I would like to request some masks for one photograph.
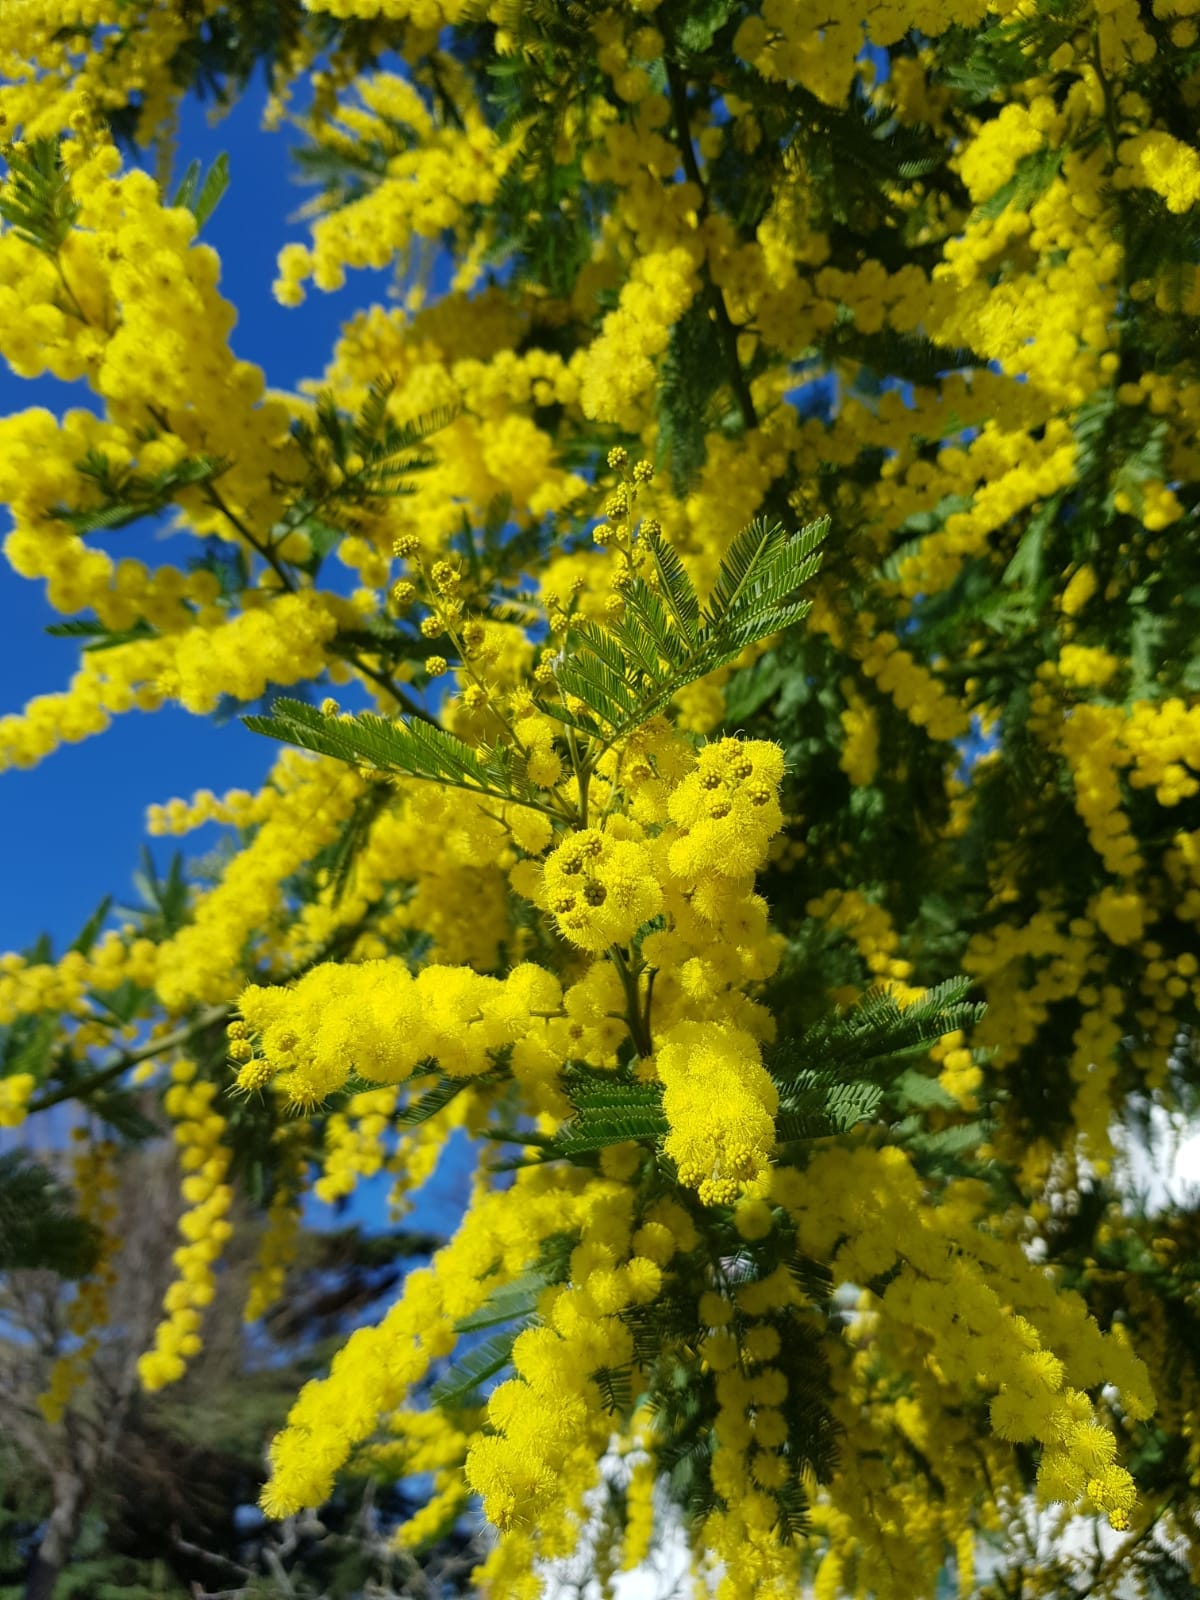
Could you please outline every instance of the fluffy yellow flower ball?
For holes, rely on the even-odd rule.
[[[570,835],[546,860],[544,872],[545,901],[564,936],[583,949],[598,954],[613,945],[629,941],[643,924],[660,913],[663,905],[663,890],[655,875],[650,851],[638,841],[614,838],[592,827]]]

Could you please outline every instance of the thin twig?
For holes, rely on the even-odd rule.
[[[233,527],[268,564],[277,575],[287,592],[295,594],[298,589],[293,577],[269,540],[265,545],[228,505],[218,490],[211,483],[205,485],[205,495],[211,505],[227,518]],[[409,715],[433,723],[434,719],[414,700],[400,686],[390,674],[372,667],[354,650],[338,647],[335,653],[382,689]]]
[[[630,966],[619,946],[614,945],[608,953],[617,970],[625,993],[627,1010],[623,1019],[639,1056],[644,1059],[652,1055],[653,1048],[648,1029],[648,1006],[646,1018],[643,1017],[638,982],[639,971]]]
[[[83,1098],[114,1080],[135,1065],[184,1044],[201,1032],[228,1018],[232,1008],[228,1004],[209,1008],[192,1021],[136,1049],[122,1052],[116,1061],[101,1069],[84,1083],[70,1084],[30,1102],[29,1114],[46,1110],[67,1100]]]

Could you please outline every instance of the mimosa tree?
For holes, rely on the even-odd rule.
[[[461,1129],[479,1153],[473,1193],[455,1235],[301,1392],[270,1449],[269,1516],[321,1505],[348,1474],[419,1483],[424,1501],[394,1537],[413,1549],[459,1522],[495,1530],[475,1581],[497,1600],[554,1592],[553,1563],[584,1552],[605,1590],[667,1530],[686,1529],[698,1594],[926,1596],[952,1570],[962,1594],[1181,1594],[1200,1581],[1200,1238],[1194,1201],[1138,1202],[1125,1158],[1141,1131],[1195,1112],[1200,902],[1200,334],[1200,39],[1193,0],[864,0],[864,4],[394,0],[38,1],[3,21],[0,352],[16,374],[76,384],[81,406],[0,420],[8,562],[44,590],[81,662],[69,686],[0,721],[0,761],[23,768],[137,710],[238,708],[279,750],[262,789],[165,800],[145,763],[152,835],[220,823],[230,841],[220,871],[159,883],[139,919],[97,918],[73,951],[4,960],[5,1123],[72,1102],[102,1165],[169,1123],[184,1201],[173,1280],[139,1374],[150,1391],[179,1381],[208,1335],[237,1202],[266,1216],[248,1318],[278,1295],[304,1211],[385,1168],[403,1205]],[[299,397],[238,357],[216,253],[202,238],[226,168],[165,180],[175,108],[198,85],[232,98],[261,64],[272,84],[266,122],[302,130],[311,238],[280,250],[276,295],[284,306],[394,268],[396,296],[353,315]],[[120,1249],[93,1176],[78,1193],[101,1241],[75,1292],[79,1340],[105,1339],[105,1276]],[[144,530],[171,518],[175,561],[151,564]],[[71,1357],[45,1404],[70,1410]]]

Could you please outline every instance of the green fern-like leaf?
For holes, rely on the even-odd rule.
[[[1021,158],[1017,165],[1013,177],[978,207],[978,217],[994,220],[1012,205],[1026,212],[1057,177],[1065,152],[1061,149],[1045,146]]]
[[[726,380],[726,367],[719,332],[710,314],[709,297],[700,295],[673,325],[660,367],[656,401],[658,424],[657,454],[660,465],[666,465],[674,493],[684,495],[704,464],[706,451],[705,436],[720,420],[721,406],[717,396]]]
[[[108,630],[100,622],[84,619],[73,619],[66,623],[48,625],[44,631],[51,637],[73,637],[82,640],[80,647],[85,652],[100,651],[138,640],[157,637],[157,631],[141,619],[129,629],[117,630]]]
[[[615,670],[603,649],[592,648],[589,654],[578,652],[559,670],[559,685],[565,693],[584,702],[589,712],[581,717],[559,706],[558,716],[590,733],[603,724],[613,725],[636,713],[638,702],[636,691],[623,675],[624,661]],[[599,628],[585,623],[580,634],[592,645],[602,640],[605,646],[611,645],[619,651],[619,646]]]
[[[606,1114],[583,1117],[569,1124],[546,1152],[546,1159],[568,1158],[595,1153],[615,1144],[658,1140],[667,1132],[669,1125],[662,1113],[643,1108],[631,1108],[623,1112],[614,1109]]]
[[[223,152],[217,156],[207,174],[202,177],[200,160],[193,160],[185,172],[171,203],[174,207],[186,207],[192,211],[198,225],[202,227],[216,208],[228,187],[230,176],[228,155]]]
[[[789,538],[780,525],[756,520],[734,540],[723,561],[704,615],[702,635],[732,631],[747,643],[785,626],[808,608],[804,603],[797,610],[799,589],[815,575],[820,563],[819,548],[829,532],[829,519],[821,519]]]
[[[114,898],[110,895],[106,895],[85,922],[79,934],[70,946],[71,950],[86,955],[90,952],[112,908]]]
[[[811,1074],[792,1084],[786,1099],[782,1099],[776,1122],[776,1133],[780,1144],[808,1140],[846,1132],[860,1121],[868,1120],[876,1113],[883,1097],[882,1086],[869,1082],[831,1083],[825,1075]]]
[[[675,628],[682,638],[694,643],[698,632],[700,613],[699,599],[687,573],[674,549],[658,534],[652,534],[644,541],[651,560],[658,583]]]
[[[114,469],[103,453],[90,451],[75,467],[78,474],[89,481],[103,498],[99,505],[80,509],[64,506],[55,507],[54,515],[80,533],[117,530],[146,517],[159,515],[175,502],[182,491],[216,481],[230,466],[228,459],[203,455],[185,459],[155,474],[141,474],[131,471]]]
[[[809,1505],[797,1479],[789,1479],[782,1487],[775,1491],[775,1498],[780,1510],[780,1532],[790,1539],[800,1539],[807,1533],[809,1526]]]
[[[684,687],[733,660],[748,645],[783,629],[804,615],[809,603],[798,592],[819,568],[819,547],[829,530],[824,519],[789,539],[779,525],[756,522],[736,537],[721,566],[714,589],[703,612],[678,557],[655,535],[645,544],[661,594],[639,577],[625,589],[623,616],[604,627],[587,619],[576,623],[569,634],[567,655],[555,674],[560,691],[583,703],[585,713],[573,712],[547,696],[540,704],[548,715],[593,734],[598,744],[597,754],[663,710]]]
[[[591,1154],[616,1143],[655,1141],[667,1132],[669,1126],[661,1108],[661,1091],[657,1085],[621,1079],[607,1081],[589,1074],[567,1084],[574,1114],[546,1149],[546,1159]]]
[[[808,609],[798,590],[815,574],[828,522],[820,522],[789,539],[778,524],[755,523],[735,540],[724,562],[704,613],[676,554],[655,537],[646,546],[661,594],[639,577],[624,593],[624,614],[605,629],[585,619],[572,628],[567,652],[556,673],[558,698],[544,697],[539,704],[547,714],[586,733],[593,744],[586,757],[593,766],[606,748],[658,713],[688,684],[734,659],[746,645],[788,626]],[[327,715],[293,699],[274,703],[271,715],[244,718],[249,729],[356,765],[466,789],[558,816],[524,775],[523,765],[504,743],[481,754],[427,720],[391,722],[370,713],[352,718]],[[344,446],[344,422],[321,401],[317,413],[330,436]]]
[[[386,423],[388,402],[397,385],[393,374],[378,375],[370,384],[367,397],[360,408],[357,420],[357,431],[360,439],[375,439],[381,434]]]
[[[705,620],[710,626],[715,618],[728,614],[757,573],[762,570],[769,557],[773,542],[780,533],[778,526],[755,520],[735,537],[724,557],[705,614]]]
[[[463,789],[546,812],[551,811],[523,782],[511,753],[499,748],[483,758],[453,735],[423,719],[392,722],[371,712],[352,717],[328,714],[299,701],[283,698],[274,702],[271,715],[248,716],[242,720],[253,731],[338,759],[352,765]]]
[[[658,1086],[620,1078],[610,1083],[585,1080],[581,1085],[569,1085],[568,1091],[575,1113],[580,1116],[617,1106],[623,1108],[653,1110],[661,1105],[661,1091]]]
[[[626,591],[624,616],[611,627],[618,639],[635,658],[643,671],[653,674],[658,670],[660,662],[665,661],[677,669],[687,661],[691,640],[676,631],[660,598],[650,586],[639,579]]]
[[[606,1410],[617,1415],[625,1415],[632,1404],[632,1371],[629,1367],[611,1368],[606,1366],[598,1369],[593,1373],[592,1378],[599,1390]]]
[[[328,860],[324,863],[329,875],[332,903],[336,905],[340,904],[352,876],[356,860],[366,845],[374,824],[385,809],[391,796],[391,785],[377,784],[360,796],[330,849]]]
[[[458,1322],[457,1328],[460,1333],[476,1332],[509,1324],[515,1320],[528,1321],[534,1314],[539,1296],[546,1287],[546,1275],[535,1270],[524,1274],[495,1292],[483,1307]]]
[[[290,526],[311,514],[315,500],[356,502],[401,496],[412,492],[408,479],[432,466],[435,458],[427,440],[454,419],[456,408],[447,405],[400,424],[386,410],[396,381],[390,374],[381,374],[371,381],[367,395],[356,417],[341,412],[330,390],[318,393],[311,415],[296,422],[292,433],[314,476],[289,513]],[[362,457],[362,466],[348,474],[333,494],[328,488],[321,457],[328,454],[344,473],[351,456]]]
[[[0,193],[0,215],[20,238],[51,259],[58,255],[79,214],[79,206],[72,196],[69,174],[61,162],[58,141],[42,137],[19,151],[10,146],[5,153],[10,174]]]
[[[449,1373],[432,1386],[430,1396],[433,1403],[443,1408],[451,1408],[463,1405],[474,1397],[482,1384],[504,1371],[510,1365],[513,1347],[523,1327],[519,1326],[490,1337],[458,1358]]]
[[[949,1176],[966,1175],[977,1169],[977,1164],[968,1159],[988,1138],[991,1130],[987,1122],[980,1120],[957,1124],[934,1132],[926,1131],[920,1119],[912,1118],[910,1124],[897,1127],[896,1136],[912,1152],[915,1163],[922,1173]]]
[[[771,1071],[781,1084],[808,1070],[873,1073],[889,1068],[897,1070],[945,1034],[972,1025],[982,1016],[984,1007],[964,1001],[971,982],[961,977],[940,984],[914,1003],[902,1008],[891,993],[884,990],[870,990],[856,1006],[820,1020],[795,1041],[772,1054]]]
[[[408,1127],[420,1125],[439,1113],[467,1088],[478,1082],[478,1078],[453,1079],[444,1077],[438,1084],[409,1103],[394,1119],[398,1126]]]
[[[962,978],[942,984],[908,1007],[901,1007],[891,992],[872,990],[855,1007],[819,1020],[800,1037],[769,1052],[768,1067],[781,1092],[776,1135],[782,1144],[844,1134],[858,1122],[876,1117],[887,1094],[895,1105],[910,1107],[943,1103],[937,1081],[910,1064],[944,1034],[977,1022],[984,1008],[964,1002],[970,983]]]
[[[913,1067],[900,1074],[892,1086],[893,1095],[904,1109],[925,1110],[933,1108],[952,1110],[956,1108],[957,1102],[941,1084],[939,1080]]]

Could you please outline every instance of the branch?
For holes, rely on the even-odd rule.
[[[1120,1569],[1129,1555],[1155,1532],[1164,1516],[1173,1506],[1180,1492],[1178,1488],[1171,1491],[1153,1512],[1140,1531],[1133,1533],[1105,1560],[1095,1563],[1093,1579],[1083,1589],[1075,1591],[1074,1600],[1087,1600],[1099,1586]],[[1099,1525],[1098,1521],[1096,1525],[1098,1543]]]
[[[738,332],[730,316],[722,292],[711,276],[706,254],[701,270],[709,302],[714,314],[731,384],[741,414],[744,429],[757,428],[757,413],[737,351]],[[677,62],[668,55],[665,62],[677,140],[685,173],[689,181],[697,187],[702,197],[696,213],[702,223],[709,214],[709,196],[695,156],[690,128],[686,80]]]
[[[185,1043],[199,1033],[228,1018],[232,1009],[228,1004],[208,1008],[192,1021],[133,1050],[121,1052],[119,1057],[81,1084],[69,1085],[31,1101],[28,1108],[29,1114],[46,1110],[67,1100],[80,1099],[120,1077],[129,1068]]]
[[[295,594],[297,586],[292,575],[279,557],[269,539],[265,544],[260,541],[240,516],[231,509],[220,493],[210,482],[204,485],[205,497],[214,508],[223,514],[240,535],[268,564],[277,575],[286,591]]]
[[[208,1008],[196,1018],[169,1033],[132,1050],[122,1052],[120,1057],[101,1069],[83,1084],[76,1083],[31,1101],[28,1114],[48,1109],[69,1099],[78,1099],[118,1078],[131,1067],[184,1043],[207,1028],[229,1019],[233,1009],[232,1003]],[[336,930],[311,958],[276,978],[256,977],[255,981],[278,986],[290,983],[321,962],[341,958],[343,944],[348,949],[370,921],[368,913],[343,928]]]
[[[385,690],[410,717],[415,717],[437,727],[435,720],[387,673],[371,667],[353,650],[339,649],[337,653],[344,660]]]
[[[230,509],[218,490],[206,484],[206,495],[212,505],[227,518],[237,531],[274,570],[289,593],[297,593],[297,587],[292,576],[269,542],[265,544],[257,538],[241,518]],[[433,722],[432,718],[412,699],[388,673],[371,667],[353,650],[340,648],[335,652],[364,676],[373,681],[395,700],[398,705],[409,715]]]
[[[297,585],[293,575],[279,556],[269,539],[264,543],[228,504],[211,482],[204,485],[204,496],[210,505],[228,520],[236,531],[276,574],[286,592],[297,593]],[[339,647],[336,654],[387,692],[407,714],[432,723],[434,719],[387,673],[368,666],[355,651]],[[162,429],[171,431],[168,416],[154,407],[149,407],[150,414]]]
[[[209,1550],[182,1537],[178,1527],[172,1527],[171,1540],[173,1547],[182,1553],[194,1556],[226,1570],[243,1579],[248,1580],[254,1576],[252,1570],[222,1554]]]

